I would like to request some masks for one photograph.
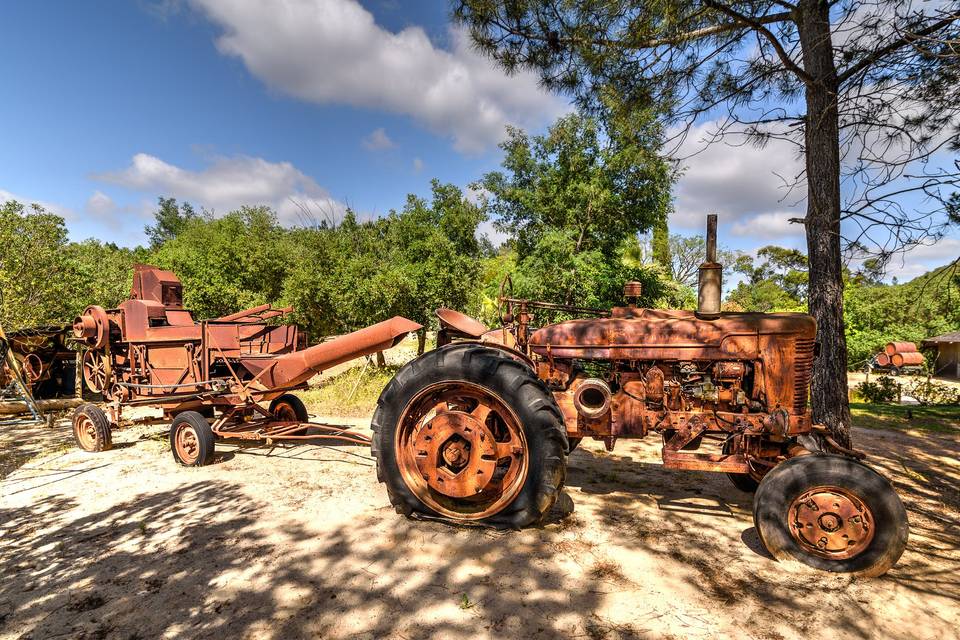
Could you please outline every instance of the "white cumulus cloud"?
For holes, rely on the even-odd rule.
[[[396,147],[395,143],[387,134],[383,127],[376,129],[362,139],[361,144],[365,149],[373,151],[390,149]]]
[[[129,166],[122,170],[98,175],[95,179],[151,195],[173,197],[221,213],[247,205],[268,205],[276,211],[282,222],[289,224],[304,222],[304,212],[310,212],[319,219],[331,216],[339,218],[345,209],[344,205],[330,196],[329,192],[289,162],[271,162],[261,158],[241,156],[215,158],[207,167],[199,171],[184,169],[146,153],[138,153],[133,157]]]
[[[460,29],[451,29],[451,50],[436,47],[421,27],[412,25],[396,33],[377,25],[373,15],[354,0],[287,0],[283,2],[251,2],[247,0],[192,0],[192,4],[223,30],[215,43],[223,54],[240,58],[249,71],[270,87],[304,100],[321,104],[344,104],[408,115],[438,134],[452,137],[456,150],[477,153],[502,140],[506,124],[536,128],[569,108],[562,100],[543,91],[530,71],[509,76],[472,48],[468,35]]]
[[[87,212],[96,216],[108,216],[115,212],[117,208],[115,203],[109,195],[105,194],[99,190],[95,190],[86,203],[85,208]]]
[[[806,187],[790,191],[784,186],[802,172],[803,160],[790,143],[772,140],[762,149],[748,143],[735,146],[722,142],[707,143],[717,123],[707,122],[692,128],[676,155],[682,158],[685,170],[676,187],[675,213],[670,221],[683,228],[701,229],[706,213],[719,213],[721,223],[733,224],[735,233],[750,235],[752,229],[757,229],[767,235],[780,231],[795,235],[804,233],[801,225],[790,225],[785,220],[790,217],[804,217]],[[731,137],[730,143],[741,141]]]
[[[17,194],[0,188],[0,205],[9,201],[16,201],[28,208],[33,204],[37,204],[48,212],[53,213],[62,217],[67,221],[75,220],[77,217],[76,212],[72,209],[56,203],[29,197]]]

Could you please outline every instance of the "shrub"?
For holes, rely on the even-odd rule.
[[[899,394],[899,389],[897,384],[890,376],[881,376],[874,382],[870,382],[866,381],[859,384],[856,389],[859,394],[869,403],[875,404],[880,403],[891,403],[897,401]]]
[[[904,386],[904,393],[914,398],[922,405],[960,405],[960,388],[956,388],[946,384],[929,380],[917,380]]]

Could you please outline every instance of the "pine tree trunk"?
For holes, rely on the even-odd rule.
[[[806,224],[806,233],[809,262],[809,310],[818,323],[819,356],[814,363],[811,392],[813,421],[827,426],[840,444],[850,446],[850,418],[847,381],[847,355],[843,315],[843,289],[840,228],[840,153],[837,96],[839,86],[833,57],[828,4],[817,0],[799,2],[798,28],[803,54],[802,60],[804,69],[812,78],[806,85],[805,155],[808,190]]]
[[[417,356],[423,355],[425,348],[427,335],[427,331],[426,327],[423,327],[417,332],[418,342]]]

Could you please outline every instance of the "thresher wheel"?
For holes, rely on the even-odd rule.
[[[183,466],[202,466],[212,462],[215,451],[215,437],[208,421],[199,413],[195,411],[185,411],[180,413],[175,417],[171,426],[169,438],[172,454],[177,463]]]
[[[106,415],[100,408],[93,404],[88,403],[82,405],[75,410],[72,420],[72,429],[75,441],[82,450],[89,452],[98,452],[112,449],[112,435],[109,421]]]
[[[33,353],[25,355],[22,365],[23,372],[28,381],[32,383],[40,379],[43,374],[43,362],[40,357]]]
[[[277,420],[285,422],[309,422],[309,414],[303,402],[297,396],[290,394],[283,394],[271,402],[269,411]]]
[[[96,350],[88,350],[84,352],[82,361],[83,371],[83,377],[88,389],[94,393],[107,393],[108,374],[106,358],[104,352]]]
[[[881,575],[894,565],[905,549],[909,532],[909,525],[904,507],[890,483],[877,472],[856,460],[834,455],[816,454],[796,457],[779,464],[762,479],[754,499],[753,515],[757,532],[767,550],[778,560],[795,560],[822,570],[872,576]]]
[[[427,353],[403,367],[382,392],[372,424],[374,431],[373,452],[377,459],[378,478],[386,484],[388,494],[397,511],[408,516],[415,512],[462,521],[481,521],[492,526],[519,528],[540,521],[557,499],[565,476],[566,439],[561,415],[549,391],[528,367],[500,352],[474,344],[455,344]]]

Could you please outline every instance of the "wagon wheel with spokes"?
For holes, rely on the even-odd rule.
[[[94,350],[89,350],[84,353],[82,361],[83,377],[87,387],[91,392],[98,393],[105,393],[108,388],[109,374],[105,355],[102,351]]]

